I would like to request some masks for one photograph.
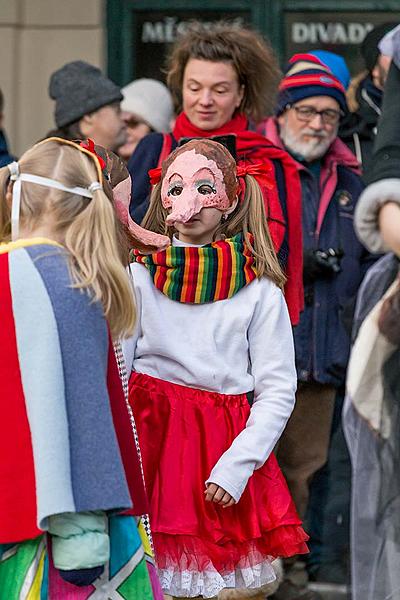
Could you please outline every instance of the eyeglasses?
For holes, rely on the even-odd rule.
[[[146,124],[145,122],[137,117],[132,115],[132,116],[123,117],[123,120],[126,126],[129,127],[134,128],[142,124]]]
[[[292,105],[288,104],[285,109],[293,108],[295,111],[298,119],[303,122],[307,122],[312,121],[317,114],[321,117],[323,124],[328,125],[333,125],[338,123],[340,119],[345,114],[341,111],[339,111],[332,109],[326,109],[319,111],[314,108],[315,107],[305,105],[299,106]]]

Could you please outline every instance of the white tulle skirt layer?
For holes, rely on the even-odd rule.
[[[161,586],[164,592],[172,596],[190,598],[200,596],[207,598],[212,598],[218,595],[220,591],[226,588],[244,589],[257,589],[271,583],[276,580],[276,573],[270,561],[264,561],[261,564],[240,568],[232,572],[221,574],[210,564],[209,569],[202,571],[178,571],[172,567],[165,569],[158,569]]]

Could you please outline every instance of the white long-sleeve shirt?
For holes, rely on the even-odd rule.
[[[170,299],[156,288],[146,267],[136,263],[130,266],[134,284],[138,319],[134,336],[122,342],[128,373],[132,370],[180,385],[227,394],[240,394],[254,390],[254,401],[246,426],[213,468],[207,481],[220,485],[238,501],[253,471],[264,464],[277,442],[294,407],[296,384],[296,377],[292,331],[285,301],[281,291],[267,278],[257,279],[243,288],[230,299],[202,304],[185,304]]]

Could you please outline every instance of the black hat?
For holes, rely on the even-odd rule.
[[[104,75],[99,68],[83,61],[74,61],[66,64],[51,75],[49,85],[49,96],[56,101],[55,110],[55,120],[57,127],[63,127],[78,120],[84,116],[114,102],[120,102],[123,98],[120,88]]]
[[[380,53],[378,45],[382,38],[398,24],[397,22],[387,22],[377,26],[368,33],[362,42],[360,50],[366,66],[367,70],[371,72],[374,68],[378,59]]]

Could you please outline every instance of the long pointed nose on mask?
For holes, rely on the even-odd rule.
[[[172,203],[172,210],[166,219],[167,225],[173,225],[176,223],[186,223],[201,211],[204,205],[203,202],[205,197],[198,194],[194,194],[190,192],[183,193],[179,196],[175,197]]]
[[[131,195],[131,179],[128,177],[116,185],[113,189],[113,193],[114,205],[119,219],[128,229],[131,238],[130,242],[134,248],[138,249],[143,253],[159,251],[166,249],[170,244],[170,240],[167,236],[161,235],[145,229],[136,224],[129,215],[129,206]]]
[[[224,179],[224,174],[214,160],[197,151],[194,147],[185,151],[185,146],[168,167],[162,181],[161,188],[161,198],[164,208],[171,210],[166,219],[166,223],[170,226],[176,223],[187,223],[203,209],[213,207],[223,211],[229,208],[234,200],[237,188],[236,167],[234,160],[225,148],[221,146],[215,142],[211,142],[217,147],[211,147],[227,162],[227,166],[231,171],[231,178],[234,184],[228,195]],[[188,142],[188,144],[204,145],[204,141]],[[208,145],[212,144],[208,140]]]

